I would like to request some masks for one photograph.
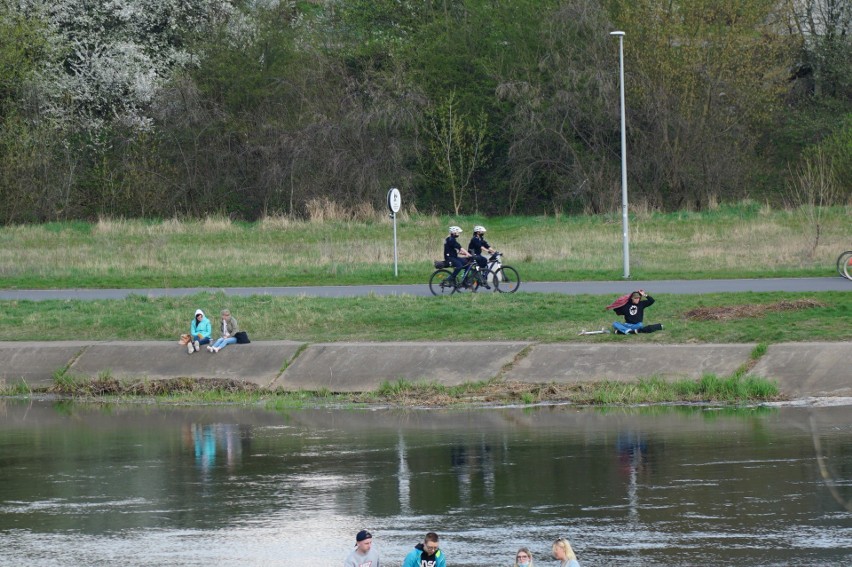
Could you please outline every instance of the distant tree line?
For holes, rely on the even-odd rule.
[[[659,210],[700,209],[745,197],[778,203],[809,188],[785,189],[808,177],[792,173],[819,160],[820,183],[831,185],[830,201],[847,204],[852,196],[852,5],[846,0],[299,0],[0,0],[0,222],[5,224],[107,216],[138,217],[229,215],[250,219],[273,214],[304,216],[316,202],[330,202],[351,210],[366,204],[381,207],[388,187],[400,187],[405,204],[443,213],[516,214],[607,212],[620,206],[620,149],[618,42],[608,32],[624,29],[630,200]]]

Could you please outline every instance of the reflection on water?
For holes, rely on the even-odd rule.
[[[566,407],[453,411],[402,411],[302,410],[287,414],[229,408],[150,408],[18,402],[5,399],[0,406],[0,564],[51,565],[126,563],[132,565],[280,565],[339,566],[352,546],[355,532],[369,528],[387,566],[399,566],[405,554],[430,530],[438,531],[451,566],[510,565],[516,548],[527,545],[545,565],[551,540],[568,536],[585,565],[839,565],[852,558],[852,514],[843,504],[852,498],[852,428],[849,408],[798,409],[792,408],[713,411],[698,408],[582,409]],[[824,459],[822,469],[816,458],[814,438]]]
[[[217,447],[220,453],[225,453],[220,457],[227,466],[228,470],[233,470],[235,466],[240,460],[244,444],[248,444],[250,440],[250,429],[231,424],[210,424],[188,423],[183,426],[184,438],[193,449],[197,467],[203,473],[207,473],[216,465]]]

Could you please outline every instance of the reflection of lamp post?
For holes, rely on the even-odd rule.
[[[628,218],[627,178],[626,155],[626,129],[625,106],[624,81],[623,44],[624,31],[612,31],[609,35],[618,36],[619,40],[619,59],[620,93],[621,132],[622,205],[623,237],[623,278],[630,278],[629,245]]]

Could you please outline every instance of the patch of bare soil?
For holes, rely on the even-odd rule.
[[[352,396],[355,403],[381,403],[404,407],[447,407],[460,404],[500,404],[562,402],[568,401],[585,402],[591,399],[591,394],[597,387],[597,383],[567,384],[537,384],[495,381],[484,386],[478,386],[468,391],[456,392],[451,394],[426,387],[421,388],[415,387],[389,395],[376,396],[373,392]]]
[[[720,321],[745,318],[759,317],[769,312],[791,311],[821,307],[825,307],[825,303],[810,299],[803,299],[792,301],[782,301],[768,305],[762,304],[758,305],[754,304],[714,307],[706,307],[698,308],[685,312],[684,316],[688,319],[702,321]]]

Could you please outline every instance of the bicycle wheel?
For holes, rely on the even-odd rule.
[[[510,266],[503,265],[496,273],[494,278],[496,282],[497,291],[505,293],[514,293],[519,288],[521,281],[517,270]]]
[[[439,269],[432,274],[429,281],[429,289],[433,295],[451,295],[457,290],[452,279],[452,274],[449,270]]]
[[[475,293],[478,287],[477,274],[474,270],[471,269],[461,274],[459,284],[456,291],[460,293],[469,292]]]
[[[837,262],[837,270],[840,276],[844,277],[848,279],[852,279],[852,251],[845,251],[838,257]]]
[[[476,282],[473,291],[475,292],[480,290],[497,291],[497,275],[489,269],[483,269],[479,274],[479,278]]]

